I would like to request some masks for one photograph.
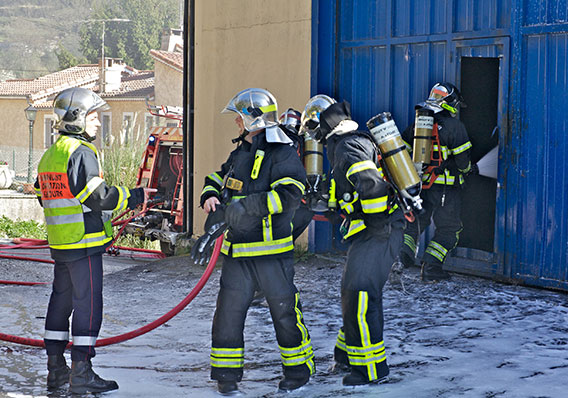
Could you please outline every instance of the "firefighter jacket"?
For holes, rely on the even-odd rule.
[[[246,210],[246,216],[238,226],[230,226],[225,236],[221,252],[236,258],[245,258],[286,253],[293,251],[292,226],[291,222],[295,210],[299,205],[305,190],[305,170],[294,147],[287,144],[267,142],[265,132],[263,132],[253,137],[252,142],[243,141],[230,155],[228,160],[221,166],[221,170],[206,176],[200,202],[201,207],[209,197],[215,196],[223,203],[227,204],[239,200]]]
[[[144,194],[142,188],[131,190],[124,187],[110,187],[105,184],[96,148],[78,136],[63,135],[45,152],[38,166],[38,177],[35,183],[36,194],[43,208],[46,221],[48,241],[54,260],[71,261],[98,253],[102,253],[112,240],[112,228],[110,220],[113,210],[122,211],[128,207],[133,208],[143,202]]]
[[[437,126],[440,146],[436,145],[433,146],[434,158],[442,159],[442,165],[436,174],[435,184],[455,185],[458,186],[464,183],[464,179],[463,175],[468,173],[471,168],[470,157],[471,143],[464,125],[459,119],[452,117],[446,110],[435,114],[434,118],[434,122]],[[402,137],[410,151],[412,151],[414,136],[414,123],[402,133]],[[429,183],[433,175],[428,172],[423,175],[422,179],[425,184]]]
[[[391,223],[396,221],[403,223],[402,214],[395,202],[395,193],[389,184],[384,181],[382,171],[377,165],[377,153],[371,137],[366,132],[352,131],[340,135],[334,134],[327,139],[327,153],[332,169],[332,175],[335,182],[335,195],[342,211],[346,216],[342,231],[345,240],[368,228],[372,232],[384,238],[388,237]]]

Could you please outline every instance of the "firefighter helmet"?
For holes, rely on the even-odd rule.
[[[86,123],[87,115],[95,111],[102,111],[110,109],[109,105],[98,95],[92,91],[85,88],[77,87],[67,89],[62,91],[55,97],[53,106],[54,110],[55,120],[54,128],[62,133],[66,133],[80,135],[85,135]],[[95,137],[84,137],[91,141]]]
[[[325,139],[325,137],[320,128],[320,115],[323,111],[336,102],[334,99],[326,95],[319,94],[311,98],[306,105],[301,117],[301,133],[308,134],[313,139],[317,141],[321,141]]]
[[[290,108],[279,116],[279,123],[282,125],[288,126],[293,128],[294,130],[298,130],[298,129],[300,125],[301,117],[301,113],[293,108]]]
[[[421,103],[418,107],[424,107],[432,110],[437,113],[445,109],[453,115],[456,114],[458,105],[465,108],[466,105],[460,92],[453,84],[445,82],[443,83],[436,83],[431,90],[428,98],[425,103]]]
[[[234,112],[239,114],[243,121],[245,130],[250,132],[278,125],[277,114],[277,103],[275,98],[269,91],[258,88],[248,88],[236,94],[223,109],[221,113]]]

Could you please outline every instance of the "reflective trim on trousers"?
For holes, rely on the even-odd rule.
[[[67,331],[61,331],[45,330],[44,337],[44,339],[62,341],[68,341],[69,339],[69,332]]]
[[[343,351],[347,351],[347,348],[345,340],[345,335],[343,330],[341,329],[340,329],[337,337],[336,344],[335,346],[341,350]]]
[[[210,357],[212,367],[233,368],[242,368],[244,365],[244,348],[220,348],[212,347]]]
[[[97,338],[96,336],[72,336],[73,345],[78,346],[95,346]]]
[[[413,253],[416,253],[416,244],[414,239],[411,235],[405,234],[404,235],[404,244],[410,248]]]

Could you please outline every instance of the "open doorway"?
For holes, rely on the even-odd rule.
[[[460,111],[460,119],[465,125],[472,144],[471,159],[473,165],[492,149],[498,145],[499,138],[498,115],[499,71],[499,58],[467,57],[461,57],[461,91],[467,106]],[[494,251],[495,233],[495,219],[497,180],[481,176],[469,176],[466,180],[466,185],[462,192],[462,209],[461,216],[464,228],[461,234],[458,246],[492,252]]]

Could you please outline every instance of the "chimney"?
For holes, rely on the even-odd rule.
[[[160,50],[164,51],[173,52],[177,44],[178,45],[183,48],[183,38],[181,29],[165,29],[162,33],[162,37],[161,46]]]
[[[121,76],[123,69],[124,71],[125,66],[121,59],[109,58],[104,58],[104,67],[102,71],[101,82],[100,89],[101,93],[105,93],[117,90],[120,88],[121,82]]]

